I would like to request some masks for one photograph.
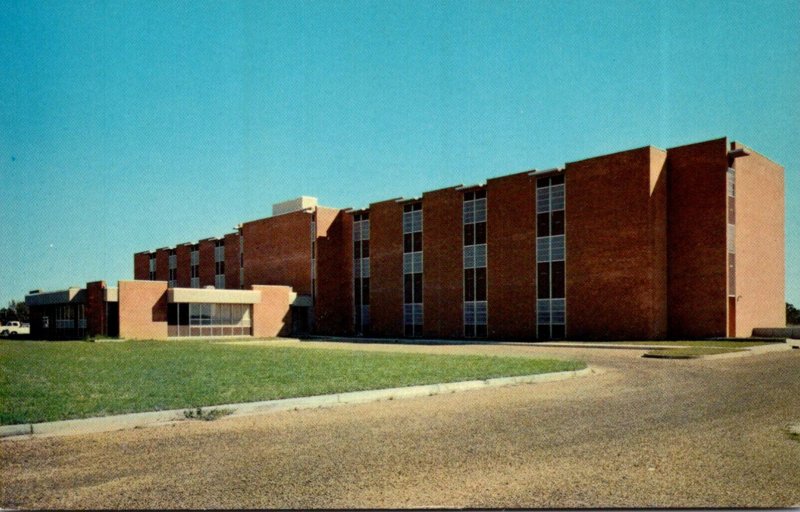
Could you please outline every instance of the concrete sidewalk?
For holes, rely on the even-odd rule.
[[[557,381],[601,373],[600,369],[592,367],[579,370],[512,377],[505,377],[488,379],[350,392],[306,397],[210,406],[201,408],[205,412],[223,410],[230,413],[223,417],[234,417],[283,411],[328,407],[377,401],[426,396],[493,387]],[[186,420],[185,412],[197,408],[184,408],[171,410],[147,412],[30,424],[9,425],[0,427],[0,438],[12,439],[93,433],[161,425]]]

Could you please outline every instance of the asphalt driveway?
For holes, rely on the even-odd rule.
[[[0,508],[165,508],[452,507],[784,507],[800,503],[800,442],[786,434],[787,425],[800,422],[800,350],[733,359],[711,360],[657,360],[640,358],[641,351],[598,349],[556,349],[521,345],[413,347],[409,350],[440,352],[474,352],[579,358],[605,370],[601,375],[558,382],[491,389],[420,398],[202,422],[184,422],[171,426],[68,437],[0,441]],[[377,346],[372,349],[405,350],[409,347]],[[331,344],[336,348],[349,348],[347,344]]]

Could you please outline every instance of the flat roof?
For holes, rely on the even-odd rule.
[[[86,299],[86,290],[78,287],[70,287],[69,289],[30,294],[25,296],[25,301],[28,306],[39,306],[55,304],[76,304],[85,303]]]

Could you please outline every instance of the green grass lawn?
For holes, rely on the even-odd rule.
[[[192,341],[149,342],[145,341],[109,343],[16,341],[0,341],[0,424],[26,423],[154,410],[175,409],[393,387],[544,373],[585,368],[585,363],[573,361],[541,360],[519,357],[414,354],[226,344]]]

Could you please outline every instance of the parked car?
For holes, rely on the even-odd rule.
[[[0,327],[0,336],[17,337],[15,336],[30,335],[30,326],[26,323],[22,323],[18,321],[8,321],[4,326]]]

